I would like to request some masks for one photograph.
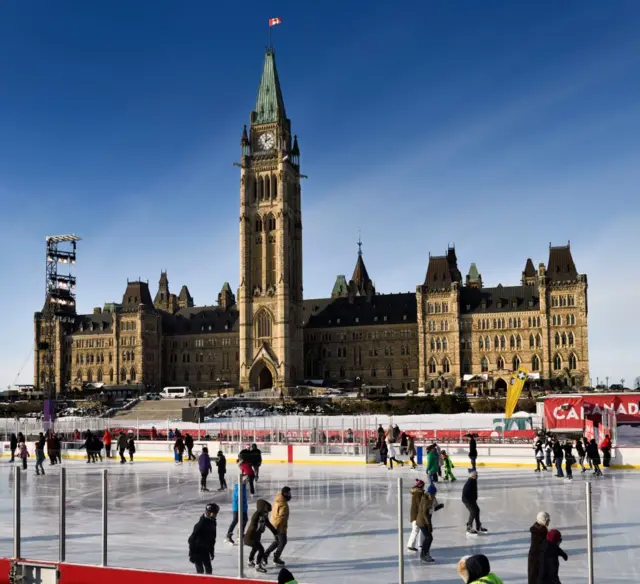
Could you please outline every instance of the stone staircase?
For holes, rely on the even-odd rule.
[[[189,399],[173,399],[169,398],[158,401],[142,401],[131,409],[126,411],[120,411],[114,416],[113,420],[131,420],[150,421],[155,420],[159,421],[168,420],[182,420],[182,409],[188,407],[189,403]],[[204,400],[199,400],[199,405],[205,406]]]

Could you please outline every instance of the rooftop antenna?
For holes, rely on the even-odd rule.
[[[359,229],[359,238],[357,243],[358,247],[358,256],[362,256],[362,251],[361,246],[362,248],[361,233]]]

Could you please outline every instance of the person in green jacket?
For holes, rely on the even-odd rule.
[[[441,452],[445,470],[445,474],[444,479],[446,481],[451,480],[451,482],[457,481],[452,471],[453,467],[454,469],[454,464],[448,456],[445,450]]]
[[[433,484],[438,481],[438,473],[439,467],[438,463],[437,452],[435,445],[436,444],[432,444],[427,447],[427,469],[426,469],[430,484]]]
[[[490,564],[488,558],[484,555],[481,554],[472,556],[465,556],[459,560],[457,568],[458,574],[465,584],[503,584],[503,581],[490,571]]]

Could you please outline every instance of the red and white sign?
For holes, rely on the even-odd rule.
[[[585,422],[584,437],[589,441],[590,441],[595,438],[595,434],[594,423],[592,420],[585,420]]]
[[[640,423],[640,394],[636,393],[628,394],[574,395],[551,396],[544,400],[544,419],[545,427],[550,430],[575,430],[582,431],[587,418],[600,422],[603,412],[608,410],[614,413],[618,422],[635,422]]]

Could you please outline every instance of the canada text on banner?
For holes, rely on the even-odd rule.
[[[586,419],[591,419],[597,422],[601,420],[603,412],[608,411],[615,413],[617,422],[629,423],[633,422],[640,423],[640,394],[636,393],[608,395],[582,395],[578,396],[566,395],[547,397],[544,401],[544,420],[545,428],[552,430],[563,430],[567,429],[582,431]]]

